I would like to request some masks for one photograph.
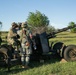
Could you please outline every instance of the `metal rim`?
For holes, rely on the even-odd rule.
[[[0,53],[0,61],[5,61],[7,59],[7,55],[1,52]]]
[[[76,59],[76,49],[72,49],[68,52],[68,56],[72,59]]]

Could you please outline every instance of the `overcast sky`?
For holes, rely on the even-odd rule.
[[[10,29],[12,21],[13,22],[22,22],[26,21],[27,18],[29,14],[29,12],[36,12],[36,10],[40,11],[41,13],[46,15],[50,21],[50,24],[56,28],[62,28],[67,26],[69,22],[73,21],[74,22],[76,23],[76,0],[0,0],[0,20],[3,24],[2,30],[8,31]]]

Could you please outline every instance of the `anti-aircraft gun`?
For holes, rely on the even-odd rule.
[[[70,61],[75,61],[76,59],[76,45],[70,45],[66,46],[65,44],[61,42],[57,42],[57,43],[53,45],[51,43],[51,46],[49,46],[49,40],[50,38],[54,38],[55,36],[55,34],[66,31],[66,30],[76,27],[76,25],[72,25],[74,26],[71,26],[64,28],[58,30],[54,32],[52,32],[48,34],[45,32],[44,32],[40,34],[37,33],[37,34],[33,36],[34,38],[33,37],[35,44],[36,48],[34,50],[34,46],[33,41],[30,40],[30,38],[28,39],[30,44],[31,56],[30,55],[31,59],[32,60],[41,59],[45,59],[42,57],[46,56],[50,55],[49,56],[52,54],[57,54],[61,56],[59,57],[63,57],[65,60]],[[3,65],[1,64],[6,65],[7,65],[8,69],[9,72],[11,64],[16,64],[12,62],[18,61],[16,62],[19,62],[20,61],[20,57],[19,52],[17,58],[15,59],[13,58],[13,54],[12,53],[14,49],[12,49],[14,48],[6,44],[5,45],[1,45],[0,48],[0,65]],[[51,52],[51,54],[48,53]]]
[[[71,29],[75,27],[76,27],[76,25],[72,25],[74,26],[70,26],[60,29],[59,29],[56,31],[52,32],[48,34],[45,32],[44,32],[40,34],[36,34],[35,39],[36,44],[37,48],[35,51],[33,48],[32,52],[34,52],[31,54],[35,56],[33,57],[39,57],[39,55],[42,59],[42,56],[46,55],[50,52],[54,53],[52,54],[57,54],[61,56],[59,57],[63,57],[66,61],[75,61],[76,59],[76,45],[70,45],[66,46],[63,42],[58,42],[53,45],[53,44],[52,42],[50,48],[49,45],[49,40],[50,38],[54,38],[56,35],[55,34],[66,31],[69,29]]]

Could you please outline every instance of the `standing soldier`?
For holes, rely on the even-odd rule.
[[[21,51],[22,55],[21,56],[22,68],[28,68],[30,57],[31,52],[30,47],[30,45],[28,41],[28,35],[31,40],[32,38],[32,34],[28,27],[27,22],[23,22],[21,26],[22,28],[20,32],[20,39],[22,47],[22,53]]]

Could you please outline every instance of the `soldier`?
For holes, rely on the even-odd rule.
[[[13,22],[12,25],[12,26],[8,33],[7,40],[8,44],[13,46],[15,49],[16,51],[17,49],[17,44],[18,46],[17,42],[17,38],[18,36],[16,28],[18,27],[17,23]]]
[[[23,22],[21,26],[22,28],[20,32],[20,39],[22,47],[22,53],[21,51],[22,55],[21,56],[22,68],[28,68],[30,57],[31,52],[30,45],[28,40],[28,36],[31,40],[32,38],[32,34],[28,27],[27,22]]]
[[[19,35],[21,28],[22,23],[18,23],[17,35],[18,34]]]

